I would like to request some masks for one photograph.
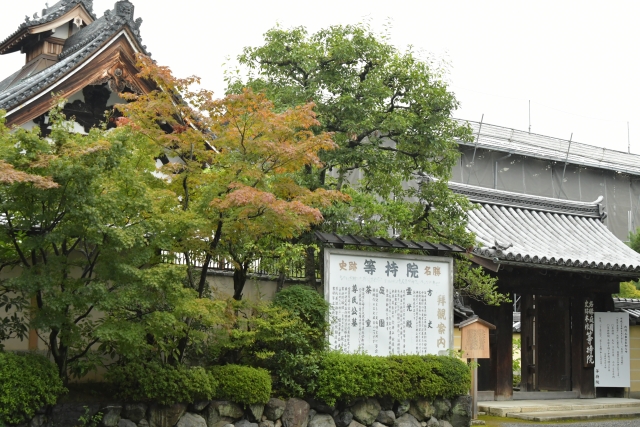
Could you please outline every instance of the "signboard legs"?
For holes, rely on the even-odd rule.
[[[478,413],[478,377],[477,366],[478,368],[477,358],[473,358],[472,361],[473,366],[472,373],[471,387],[472,407],[472,420],[477,419]]]

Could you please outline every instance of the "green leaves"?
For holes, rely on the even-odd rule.
[[[461,360],[448,356],[397,356],[383,357],[360,354],[345,354],[331,351],[323,356],[318,381],[319,386],[316,396],[330,405],[334,405],[337,401],[349,401],[364,397],[382,397],[387,396],[398,401],[408,399],[444,397],[449,398],[468,393],[470,383],[470,370]]]
[[[34,416],[36,411],[47,405],[54,405],[58,397],[67,392],[58,376],[56,367],[44,357],[32,354],[18,355],[11,353],[0,353],[0,426],[5,424],[16,425],[29,420]]]
[[[271,396],[271,377],[269,372],[263,369],[237,365],[225,365],[211,367],[211,373],[218,383],[217,391],[215,393],[215,398],[227,400],[246,405],[260,404],[264,404],[268,402]]]
[[[452,167],[458,160],[457,140],[471,140],[471,130],[451,119],[459,103],[443,78],[446,72],[432,61],[419,58],[411,50],[401,51],[373,32],[365,24],[328,27],[310,35],[304,27],[285,29],[276,27],[266,32],[263,46],[245,48],[237,61],[250,71],[244,76],[239,73],[229,77],[229,93],[240,93],[246,86],[265,93],[280,110],[314,101],[319,124],[313,128],[315,132],[331,132],[337,149],[319,153],[323,166],[305,169],[298,179],[309,188],[336,189],[350,195],[350,200],[324,207],[322,211],[325,221],[316,227],[328,232],[349,233],[370,236],[394,235],[403,238],[457,244],[467,247],[474,245],[474,237],[465,230],[466,213],[472,206],[464,197],[454,195],[447,186]],[[480,280],[475,285],[463,285],[460,292],[495,303],[500,298],[487,284],[491,281],[478,269],[457,282]]]
[[[36,303],[32,316],[25,316],[27,308],[23,303],[21,323],[3,324],[5,331],[9,325],[15,334],[25,329],[28,317],[29,326],[38,329],[58,366],[60,376],[66,379],[69,374],[81,376],[102,362],[93,354],[101,340],[107,340],[107,350],[131,346],[131,337],[141,332],[125,318],[149,316],[158,311],[203,311],[200,307],[181,308],[192,295],[185,295],[182,283],[184,268],[178,274],[175,267],[161,266],[160,252],[165,223],[161,218],[167,204],[167,194],[154,176],[156,147],[126,128],[107,131],[95,128],[87,135],[75,134],[58,110],[50,112],[51,134],[45,139],[36,130],[9,132],[0,121],[0,163],[11,170],[12,178],[0,181],[0,214],[4,220],[0,232],[0,275],[13,268],[14,273],[0,281],[0,294],[27,301],[33,298]],[[171,331],[182,330],[174,318]],[[147,343],[143,338],[137,346],[144,348]],[[143,299],[154,293],[163,297]],[[119,323],[118,334],[113,331],[114,323]],[[128,348],[129,354],[142,351]],[[97,311],[104,314],[96,319]]]
[[[117,397],[136,402],[152,402],[167,405],[205,400],[209,400],[215,396],[218,384],[214,376],[201,367],[192,367],[163,365],[157,362],[151,362],[143,363],[136,362],[125,365],[113,367],[107,374],[107,379],[115,387]]]

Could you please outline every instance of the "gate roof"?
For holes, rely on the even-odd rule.
[[[570,271],[581,271],[598,274],[632,277],[640,277],[640,255],[631,249],[606,228],[603,222],[606,217],[600,198],[592,203],[577,202],[508,192],[449,182],[449,186],[454,192],[467,196],[471,201],[479,204],[478,208],[469,212],[468,230],[476,235],[477,247],[473,249],[474,254],[500,264]]]

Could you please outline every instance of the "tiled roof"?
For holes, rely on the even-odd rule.
[[[473,142],[460,142],[464,144],[481,148],[550,160],[559,162],[604,169],[636,175],[640,175],[640,155],[617,151],[576,142],[540,135],[489,124],[463,120],[457,120],[461,123],[468,123],[471,127],[474,137]]]
[[[629,313],[630,317],[636,319],[640,319],[640,299],[622,298],[613,298],[614,304],[616,310]]]
[[[475,254],[501,264],[510,264],[532,267],[601,273],[640,278],[640,256],[612,234],[602,223],[605,214],[599,201],[592,203],[575,202],[487,189],[456,183],[449,183],[449,187],[457,193],[466,195],[470,200],[479,204],[478,208],[469,212],[467,229],[476,235],[477,247],[473,250]]]
[[[93,53],[97,51],[126,26],[130,29],[144,53],[150,54],[142,44],[139,29],[142,22],[140,18],[134,20],[117,14],[113,11],[106,11],[104,16],[85,27],[66,41],[62,53],[58,56],[59,62],[34,75],[2,87],[9,79],[5,79],[0,85],[0,108],[8,111],[47,89],[66,75],[72,71]],[[86,0],[62,0],[76,4],[80,1],[91,3]]]
[[[316,231],[315,234],[316,238],[323,243],[343,245],[349,245],[390,249],[401,249],[420,250],[430,252],[451,252],[464,253],[465,249],[457,245],[451,244],[436,243],[421,241],[414,241],[395,238],[367,237],[352,235],[339,235],[335,233],[327,233]]]
[[[42,10],[42,16],[38,16],[38,13],[34,13],[33,18],[27,15],[24,22],[20,24],[17,30],[3,40],[0,44],[1,45],[5,43],[18,34],[27,28],[44,24],[53,21],[68,12],[79,4],[83,4],[85,8],[94,19],[97,17],[93,14],[93,0],[61,0],[49,7]]]

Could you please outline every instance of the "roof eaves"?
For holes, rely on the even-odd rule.
[[[591,203],[571,201],[504,191],[452,182],[448,182],[448,186],[455,193],[466,196],[471,201],[477,203],[495,205],[561,214],[565,214],[595,218],[602,220],[607,216],[601,198]]]
[[[0,54],[9,47],[1,48],[7,43],[22,33],[26,36],[29,28],[48,23],[60,17],[78,5],[82,5],[90,16],[95,20],[97,19],[96,15],[93,12],[93,0],[62,0],[49,8],[43,10],[43,16],[38,18],[38,13],[37,12],[33,15],[33,19],[28,16],[25,17],[25,21],[21,23],[16,31],[2,41],[0,43]]]
[[[66,57],[56,64],[22,81],[17,85],[11,87],[3,93],[0,93],[0,109],[4,109],[10,114],[18,106],[41,94],[82,65],[92,55],[98,53],[114,39],[120,34],[124,33],[124,30],[120,31],[116,31],[108,37],[102,37],[94,39],[82,49]]]
[[[606,263],[584,262],[576,261],[566,262],[560,259],[509,253],[505,254],[500,251],[493,248],[484,247],[482,248],[474,248],[473,253],[478,256],[491,260],[496,264],[507,265],[517,267],[537,268],[551,270],[578,272],[593,274],[601,274],[632,279],[640,278],[640,266],[621,266],[616,264]]]

